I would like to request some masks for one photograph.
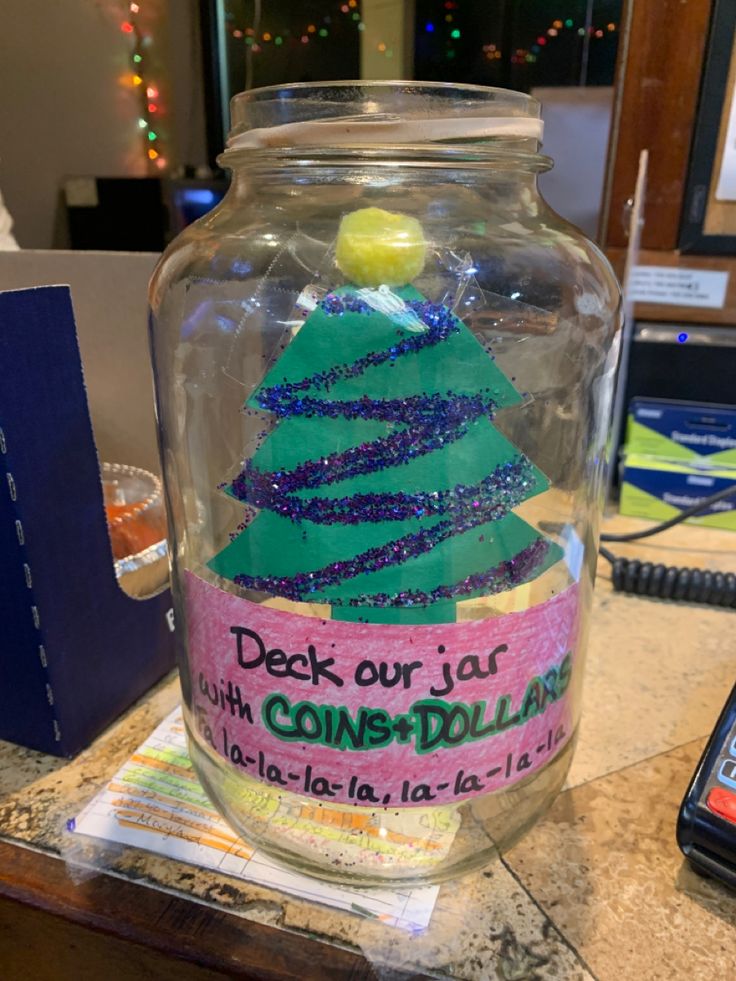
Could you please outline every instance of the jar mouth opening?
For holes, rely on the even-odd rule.
[[[307,82],[249,90],[234,97],[231,103],[232,127],[225,152],[246,149],[253,150],[333,148],[402,147],[413,145],[438,147],[499,145],[508,150],[534,154],[542,140],[542,125],[539,101],[523,93],[475,85],[457,85],[443,82],[386,81],[344,81],[340,82]]]

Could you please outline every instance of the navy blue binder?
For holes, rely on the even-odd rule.
[[[69,288],[52,286],[0,293],[0,738],[61,756],[72,756],[88,745],[99,732],[174,665],[169,589],[149,599],[135,600],[121,590],[116,579],[104,508],[100,471],[88,408]]]

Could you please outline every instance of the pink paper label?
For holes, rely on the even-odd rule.
[[[475,621],[421,626],[361,624],[307,617],[259,605],[219,589],[186,572],[186,599],[193,714],[201,736],[221,755],[249,776],[289,791],[333,802],[397,807],[449,803],[512,785],[551,760],[572,735],[573,723],[569,691],[578,626],[578,584],[542,604],[523,611]]]

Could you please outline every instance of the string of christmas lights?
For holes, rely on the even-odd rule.
[[[269,43],[279,48],[286,43],[298,45],[329,36],[332,17],[329,13],[322,18],[322,27],[310,22],[297,31],[284,28],[280,31],[270,30],[256,32],[252,27],[230,30],[236,40],[243,40],[253,54],[260,54]],[[541,33],[529,48],[517,47],[509,57],[512,64],[535,63],[549,40],[563,35],[566,30],[573,30],[583,38],[587,33],[593,40],[599,40],[618,29],[618,25],[611,22],[603,27],[589,26],[577,26],[572,18],[555,18],[547,29]],[[439,33],[443,26],[448,31],[447,44],[460,39],[462,35],[461,29],[454,25],[453,11],[460,9],[457,0],[444,0],[443,5],[445,13],[440,16],[438,22],[429,19],[424,25],[426,33]],[[360,31],[365,29],[360,10],[358,0],[349,0],[335,7],[339,12],[350,17]],[[499,44],[489,43],[482,46],[483,52],[488,60],[499,60],[504,56]],[[384,41],[376,43],[376,49],[390,59],[394,52]],[[445,55],[449,60],[455,57],[455,49],[448,45]]]
[[[549,40],[561,36],[567,30],[575,30],[580,37],[584,37],[587,33],[592,39],[599,40],[618,29],[618,25],[612,22],[608,23],[605,28],[592,26],[588,27],[576,26],[572,18],[561,19],[556,17],[547,29],[539,35],[529,48],[520,47],[514,49],[509,58],[512,64],[536,63],[538,55],[542,52]],[[454,25],[453,11],[460,9],[457,0],[445,0],[443,7],[446,12],[437,19],[426,21],[424,28],[426,33],[433,34],[445,29],[448,33],[446,40],[448,46],[444,56],[450,60],[455,57],[455,50],[450,46],[452,41],[461,39],[462,31]],[[488,61],[503,59],[503,51],[498,43],[485,43],[481,48]]]
[[[592,39],[599,40],[605,37],[606,33],[614,33],[617,29],[617,25],[610,21],[605,28],[576,26],[572,18],[561,19],[557,18],[550,25],[547,30],[538,36],[535,43],[531,45],[529,49],[521,48],[516,49],[510,60],[513,64],[532,63],[536,62],[538,56],[546,46],[549,39],[554,39],[563,35],[566,30],[574,30],[581,38],[588,34]]]
[[[140,106],[138,126],[148,167],[163,171],[167,166],[168,162],[164,154],[159,122],[162,107],[159,89],[150,76],[147,54],[153,42],[151,34],[143,28],[141,14],[142,2],[130,2],[126,19],[120,23],[120,30],[130,38],[131,44],[130,52],[131,74],[124,77],[123,83],[137,90]]]
[[[276,47],[280,47],[286,43],[290,43],[294,45],[307,44],[314,40],[328,38],[333,20],[332,15],[328,14],[323,17],[321,27],[314,22],[305,24],[301,29],[293,30],[286,28],[279,31],[271,30],[257,33],[252,26],[242,30],[238,28],[230,30],[232,37],[238,40],[243,40],[250,49],[252,54],[257,54],[264,50],[264,45],[272,44]],[[349,0],[336,6],[336,11],[348,16],[360,32],[364,29],[358,0]],[[393,53],[384,45],[379,44],[378,49],[383,51],[390,57]]]
[[[333,14],[327,14],[322,19],[320,27],[317,22],[305,24],[301,29],[262,30],[251,27],[230,29],[230,34],[237,40],[243,40],[248,47],[250,55],[261,54],[269,44],[279,49],[287,43],[293,47],[329,37],[333,19]],[[534,42],[528,47],[516,47],[508,57],[512,65],[534,64],[549,42],[570,32],[574,32],[583,39],[587,34],[590,40],[602,40],[606,35],[618,31],[618,25],[612,21],[603,26],[578,26],[572,18],[554,18],[547,29],[539,34]],[[455,23],[455,14],[460,8],[459,0],[444,0],[442,7],[445,12],[424,23],[424,31],[430,34],[446,32],[445,58],[453,59],[457,53],[451,43],[462,38],[462,31]],[[365,29],[358,0],[350,0],[336,4],[335,13],[349,16],[360,32]],[[488,61],[497,61],[505,57],[501,47],[496,43],[482,44],[482,51]],[[393,57],[393,50],[382,40],[375,45],[377,51],[389,58]]]

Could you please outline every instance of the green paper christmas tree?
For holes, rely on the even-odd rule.
[[[412,286],[395,286],[420,272],[424,254],[420,226],[411,219],[369,208],[344,218],[337,250],[338,263],[354,283],[326,296],[309,315],[288,347],[247,401],[248,407],[276,414],[277,424],[226,490],[258,513],[209,564],[215,573],[244,587],[293,600],[331,605],[334,619],[392,623],[432,623],[454,621],[457,601],[500,592],[535,578],[563,556],[561,549],[512,512],[519,503],[547,489],[548,479],[493,426],[496,411],[521,402],[521,396],[467,327],[444,306],[431,303]]]

